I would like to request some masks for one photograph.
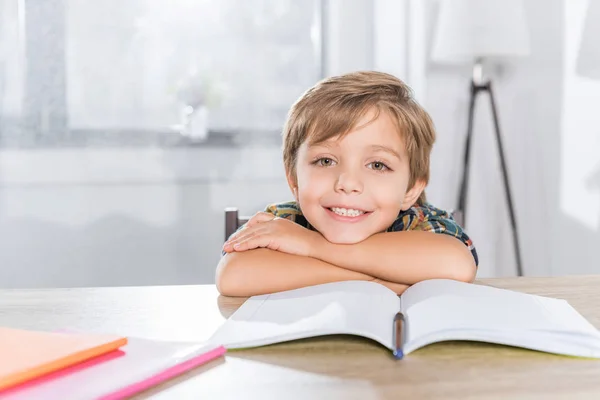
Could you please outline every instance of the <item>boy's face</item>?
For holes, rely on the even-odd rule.
[[[303,213],[310,224],[332,243],[349,244],[360,242],[372,235],[384,231],[391,226],[400,211],[410,208],[418,198],[424,188],[424,183],[418,181],[413,188],[408,188],[409,178],[409,163],[404,144],[395,124],[387,112],[381,112],[376,120],[369,123],[375,114],[372,110],[362,118],[354,129],[341,139],[337,137],[312,146],[303,143],[298,152],[295,181],[292,176],[288,176],[288,180]]]

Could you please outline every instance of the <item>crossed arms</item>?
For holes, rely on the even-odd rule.
[[[309,230],[287,219],[276,218],[271,214],[259,213],[249,221],[246,227],[232,236],[224,246],[226,253],[219,262],[216,273],[216,286],[222,295],[244,297],[293,289],[317,284],[348,280],[365,280],[379,282],[399,294],[412,284],[427,279],[444,278],[470,282],[474,280],[477,268],[472,254],[464,243],[452,236],[421,231],[386,232],[376,234],[356,244],[333,244],[317,232]]]

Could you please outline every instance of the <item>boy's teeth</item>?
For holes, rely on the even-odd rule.
[[[355,217],[364,214],[364,211],[357,210],[353,209],[349,209],[334,207],[330,209],[335,213],[342,216],[348,216]]]

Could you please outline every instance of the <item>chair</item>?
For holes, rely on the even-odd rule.
[[[449,211],[449,214],[454,220],[458,225],[464,229],[463,222],[463,215],[462,211],[458,210],[453,210]]]
[[[225,209],[225,240],[227,240],[232,234],[236,232],[237,229],[248,221],[251,217],[243,216],[239,216],[239,210],[235,207],[229,207]]]

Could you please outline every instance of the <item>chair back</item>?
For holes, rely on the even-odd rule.
[[[225,209],[225,240],[227,240],[231,235],[237,231],[237,229],[247,222],[251,217],[241,216],[239,214],[239,210],[234,207],[229,207]]]

